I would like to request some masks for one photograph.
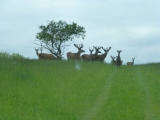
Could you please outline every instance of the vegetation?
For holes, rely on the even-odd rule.
[[[159,102],[160,98],[159,92],[160,90],[159,71],[160,67],[160,63],[155,64],[151,64],[131,66],[122,66],[118,68],[114,65],[109,65],[104,63],[96,62],[70,61],[35,60],[21,59],[4,59],[0,58],[0,119],[3,120],[69,120],[156,120],[160,119],[160,106]]]
[[[85,31],[84,27],[80,26],[73,22],[72,24],[67,24],[67,23],[60,20],[61,21],[56,22],[52,21],[49,22],[47,26],[43,25],[42,24],[39,28],[41,31],[36,35],[37,41],[40,43],[35,43],[41,47],[41,49],[45,49],[49,51],[53,54],[58,57],[62,57],[62,56],[64,52],[66,47],[70,45],[70,44],[74,42],[75,38],[83,37],[82,38],[84,39],[86,31]]]
[[[25,57],[17,53],[12,53],[12,54],[5,52],[0,52],[0,59],[27,59]]]

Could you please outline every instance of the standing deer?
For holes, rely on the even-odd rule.
[[[40,61],[41,60],[48,60],[46,59],[51,60],[57,60],[61,58],[58,58],[52,55],[53,54],[42,53],[38,53],[38,50],[40,50],[35,48],[36,53]]]
[[[108,53],[111,48],[111,47],[104,49],[102,46],[102,50],[103,49],[105,53],[101,55],[97,55],[96,60],[98,60],[102,62],[103,62],[106,57]]]
[[[116,66],[117,63],[115,59],[117,57],[110,56],[112,59],[113,64],[115,64]]]
[[[90,54],[83,54],[82,57],[83,60],[92,60],[92,53],[94,50],[95,49],[90,49],[89,47]]]
[[[98,48],[93,46],[95,49],[95,54],[92,54],[92,60],[96,60],[96,59],[98,55],[98,53],[102,53],[99,51],[102,47],[98,47]]]
[[[117,49],[118,55],[116,59],[117,67],[119,66],[119,68],[122,64],[120,54],[122,51],[120,50],[119,52]]]
[[[121,59],[121,66],[123,62]],[[118,57],[117,55],[116,58]]]
[[[83,46],[82,42],[81,45],[76,44],[78,45],[74,44],[74,45],[77,49],[78,47],[78,52],[76,53],[68,52],[67,55],[68,60],[79,59],[80,59],[80,55],[83,51],[84,52],[86,51],[82,50]]]
[[[127,62],[127,65],[134,65],[134,59],[136,58],[132,58],[132,62]]]

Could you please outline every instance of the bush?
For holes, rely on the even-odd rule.
[[[25,57],[17,53],[13,53],[13,55],[12,53],[10,58],[13,59],[27,59]]]
[[[10,54],[6,52],[0,52],[0,58],[7,59],[26,59],[26,58],[18,53],[14,53]]]

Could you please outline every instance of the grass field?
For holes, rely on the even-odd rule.
[[[0,120],[160,120],[160,72],[160,63],[142,65],[128,66],[123,66],[117,69],[114,65],[110,65],[98,62],[69,61],[50,61],[28,60],[12,60],[0,59]]]

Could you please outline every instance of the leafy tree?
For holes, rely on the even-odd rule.
[[[44,25],[39,26],[40,31],[41,30],[36,36],[37,40],[36,41],[40,42],[38,43],[34,43],[41,47],[41,49],[45,49],[49,51],[54,55],[58,57],[62,58],[62,54],[63,55],[65,50],[67,46],[69,46],[74,43],[76,37],[77,38],[82,37],[82,39],[84,39],[86,31],[85,31],[84,27],[80,26],[73,22],[72,24],[68,24],[65,22],[61,20],[57,22],[51,21],[46,26]]]

